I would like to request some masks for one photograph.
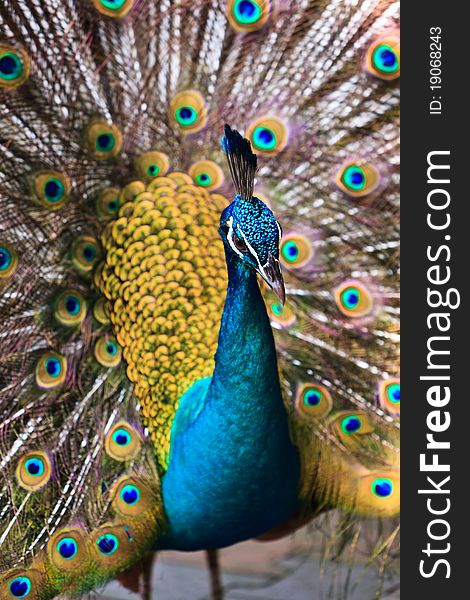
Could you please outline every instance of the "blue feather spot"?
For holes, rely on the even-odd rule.
[[[399,62],[398,57],[394,49],[390,46],[386,44],[381,44],[374,50],[372,60],[373,60],[373,64],[377,70],[386,73],[393,73],[398,71],[399,67]]]
[[[254,129],[252,136],[252,140],[254,147],[263,150],[271,150],[275,148],[276,144],[276,137],[274,133],[271,129],[264,127],[259,126]]]
[[[61,557],[67,560],[71,559],[77,554],[78,550],[78,546],[75,540],[70,537],[68,537],[61,540],[57,545],[57,550]]]
[[[60,181],[56,179],[51,179],[46,182],[44,189],[47,198],[51,201],[57,201],[61,199],[63,195],[64,188]]]
[[[380,479],[375,479],[372,485],[372,490],[374,494],[382,498],[388,497],[392,494],[393,490],[393,485],[391,480],[383,478],[378,478]]]
[[[72,315],[77,315],[80,309],[80,303],[78,299],[74,296],[68,296],[65,301],[65,307],[68,313]]]
[[[317,390],[308,390],[304,395],[304,404],[308,405],[309,406],[317,406],[320,404],[321,400],[321,393]]]
[[[96,249],[93,245],[89,244],[88,244],[84,247],[83,251],[83,255],[85,259],[89,262],[93,261],[96,257]]]
[[[253,0],[237,0],[234,5],[234,15],[238,22],[242,24],[251,24],[256,23],[260,19],[262,15],[262,11],[258,3]]]
[[[44,472],[44,464],[42,460],[38,458],[29,458],[25,463],[25,468],[28,473],[33,476],[41,476]]]
[[[123,487],[120,494],[121,499],[127,504],[131,506],[137,504],[140,499],[140,492],[138,488],[134,485],[128,484]]]
[[[360,419],[356,416],[350,416],[345,418],[344,418],[342,422],[341,427],[344,433],[350,434],[358,432],[361,428],[362,424]]]
[[[53,377],[57,377],[61,372],[61,367],[60,362],[58,359],[54,358],[48,358],[45,363],[46,370],[49,376]]]
[[[14,74],[17,67],[17,63],[12,55],[5,55],[0,60],[0,72],[6,76]]]
[[[9,589],[12,595],[16,598],[24,598],[30,593],[31,589],[31,582],[29,578],[25,577],[17,577],[11,581],[9,585]]]
[[[398,384],[393,384],[387,387],[387,395],[389,399],[392,403],[396,404],[400,403],[400,385]]]
[[[194,124],[197,119],[197,114],[195,110],[190,106],[183,106],[176,109],[175,117],[178,123],[183,126],[188,126]]]
[[[105,151],[111,150],[113,148],[114,144],[114,140],[112,135],[107,133],[106,133],[99,135],[97,139],[97,146],[100,150]]]
[[[112,534],[107,534],[100,537],[97,541],[97,545],[101,553],[106,555],[110,555],[114,553],[117,549],[119,544],[118,538]]]
[[[118,350],[116,344],[112,342],[107,342],[105,345],[106,352],[110,355],[114,356],[116,355]]]
[[[11,253],[10,253],[8,249],[2,246],[0,246],[0,271],[5,270],[10,266],[12,259]]]
[[[131,435],[125,430],[121,428],[115,431],[112,436],[113,441],[117,444],[121,446],[125,446],[129,444],[131,441]]]

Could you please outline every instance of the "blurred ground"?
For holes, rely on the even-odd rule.
[[[226,600],[326,600],[330,598],[337,600],[374,600],[380,584],[377,569],[356,565],[350,570],[344,565],[329,561],[320,567],[320,549],[312,547],[312,534],[305,529],[288,538],[272,542],[245,542],[221,551],[220,556]],[[201,552],[188,553],[162,552],[158,557],[153,572],[153,587],[155,600],[209,600],[209,583],[205,554]],[[102,592],[97,600],[138,600],[138,596],[125,589],[116,582],[112,582]],[[381,600],[399,600],[399,579],[397,574],[386,578],[382,584]]]

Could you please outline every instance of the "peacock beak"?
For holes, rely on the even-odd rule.
[[[274,257],[273,255],[269,254],[267,263],[258,271],[261,276],[270,287],[282,303],[283,305],[285,302],[285,288],[279,260]]]

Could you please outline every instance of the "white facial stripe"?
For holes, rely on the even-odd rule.
[[[268,260],[263,267],[260,262],[257,254],[254,249],[248,241],[245,235],[242,230],[238,227],[238,231],[241,235],[244,241],[247,248],[252,256],[256,261],[260,273],[265,279],[269,279],[264,269],[268,265]],[[227,222],[229,229],[227,236],[228,241],[231,247],[237,255],[243,258],[243,254],[235,245],[233,241],[234,230],[233,223],[233,217],[231,216]],[[279,231],[279,240],[281,237],[281,232],[279,224],[276,221]],[[276,259],[275,259],[278,264],[280,262]]]
[[[255,259],[257,263],[260,273],[263,277],[267,277],[263,267],[260,262],[257,254],[254,249],[249,243],[246,238],[246,237],[241,229],[239,229],[239,230],[248,249],[250,253]]]
[[[233,226],[233,218],[232,216],[228,219],[227,223],[229,227],[229,231],[227,235],[227,238],[229,243],[231,247],[234,251],[239,257],[243,258],[243,253],[240,252],[236,247],[233,241],[233,233],[234,235]]]

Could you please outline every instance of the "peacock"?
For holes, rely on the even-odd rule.
[[[398,226],[399,6],[392,0],[2,0],[0,12],[0,598],[47,599],[82,595],[129,570],[159,549],[211,552],[250,538],[270,539],[284,535],[336,508],[349,518],[392,518],[399,512],[399,369]]]

